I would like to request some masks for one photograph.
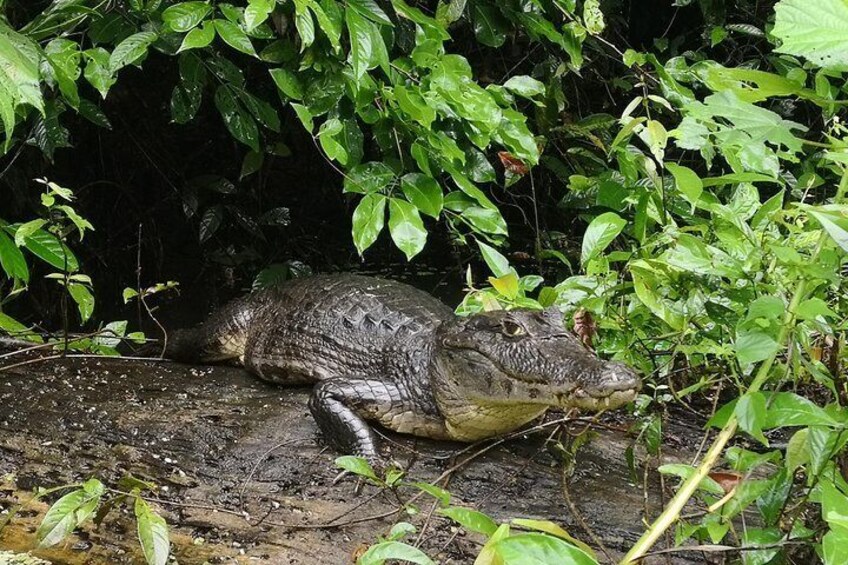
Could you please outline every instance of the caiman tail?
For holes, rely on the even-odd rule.
[[[217,311],[198,327],[189,329],[177,330],[169,335],[164,357],[187,363],[200,363],[229,361],[242,364],[249,326],[256,312],[265,302],[254,294],[234,301]]]

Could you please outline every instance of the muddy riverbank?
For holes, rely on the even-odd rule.
[[[430,515],[430,501],[419,499],[420,515],[402,516],[396,498],[367,485],[357,493],[355,480],[348,478],[335,482],[334,453],[324,447],[306,406],[307,389],[284,389],[268,385],[238,369],[119,360],[80,358],[42,361],[0,372],[0,509],[30,499],[32,489],[82,481],[95,476],[112,486],[126,472],[159,485],[157,506],[170,526],[174,552],[180,564],[251,562],[283,564],[350,563],[358,551],[402,519],[427,528],[421,546],[441,563],[471,563],[481,544],[479,536],[457,532],[448,520]],[[623,454],[629,443],[626,415],[617,415],[598,425],[595,439],[578,451],[574,474],[567,481],[568,502],[564,493],[563,467],[554,426],[497,445],[462,466],[456,463],[486,447],[481,445],[456,456],[465,446],[390,435],[393,458],[407,465],[410,478],[431,482],[453,467],[447,488],[455,495],[455,504],[469,504],[501,520],[518,517],[552,519],[585,541],[601,540],[613,560],[640,535],[644,507],[655,515],[661,503],[658,485],[649,481],[647,501],[641,484],[634,485]],[[87,526],[59,546],[33,554],[59,564],[138,563],[140,556],[131,522],[117,513],[97,529]],[[29,506],[0,534],[0,549],[23,551],[34,548],[34,531],[48,505],[38,503]],[[692,553],[654,559],[658,563],[704,563],[702,555]],[[685,438],[680,445],[696,446],[699,429],[678,425],[672,433]],[[665,453],[672,460],[686,460],[690,455],[684,447]],[[588,424],[584,420],[570,425],[573,434]],[[413,490],[401,490],[401,497],[411,497]],[[22,358],[4,359],[4,366]]]

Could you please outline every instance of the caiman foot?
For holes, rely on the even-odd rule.
[[[391,383],[359,377],[338,377],[319,382],[313,390],[309,403],[309,407],[326,440],[341,452],[361,457],[367,460],[378,473],[388,468],[390,462],[378,451],[377,436],[365,419],[379,419],[380,411],[403,401],[398,388]]]

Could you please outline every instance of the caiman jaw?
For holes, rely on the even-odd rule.
[[[580,389],[574,391],[566,395],[562,395],[558,396],[560,407],[565,408],[576,408],[584,410],[597,411],[615,409],[628,403],[634,401],[639,389],[635,389],[612,391],[603,396],[594,396]]]

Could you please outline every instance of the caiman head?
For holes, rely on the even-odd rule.
[[[565,329],[561,313],[555,307],[543,311],[521,310],[486,312],[446,322],[436,331],[436,364],[432,385],[451,437],[471,441],[508,432],[535,418],[550,407],[595,410],[614,409],[633,400],[641,386],[638,375],[624,364],[601,360]]]

